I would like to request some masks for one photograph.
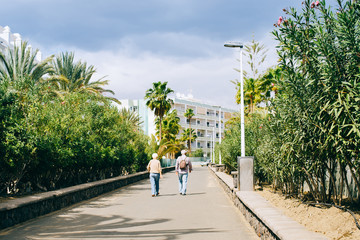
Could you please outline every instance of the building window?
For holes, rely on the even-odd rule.
[[[211,126],[210,125],[209,121],[208,123],[207,121],[207,127]]]
[[[219,126],[218,122],[217,124],[216,122],[216,128],[220,127]]]
[[[200,125],[200,121],[198,119],[197,124]]]

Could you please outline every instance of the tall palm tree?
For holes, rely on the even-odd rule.
[[[193,111],[193,109],[189,108],[187,108],[185,113],[184,114],[185,118],[188,120],[189,124],[189,129],[191,129],[191,120],[194,115],[195,115]],[[190,140],[189,147],[189,154],[191,154],[191,137],[192,131],[189,131],[189,142]]]
[[[171,142],[175,140],[179,132],[181,127],[179,123],[180,121],[180,119],[177,115],[177,110],[175,109],[169,113],[163,118],[162,125],[162,140],[167,142]],[[159,121],[158,118],[156,122],[155,122],[157,130],[157,134],[159,135]]]
[[[186,142],[187,142],[188,148],[191,149],[191,145],[190,147],[191,142],[196,140],[197,138],[197,136],[194,130],[194,129],[189,128],[184,130],[180,139],[181,141]]]
[[[0,51],[0,79],[7,79],[10,81],[15,82],[18,80],[26,78],[30,80],[34,84],[43,83],[44,77],[53,71],[52,67],[49,63],[52,61],[53,55],[40,62],[36,62],[36,56],[38,52],[38,48],[34,51],[29,47],[27,41],[22,41],[20,45],[21,46],[15,45],[4,50],[4,52]]]
[[[254,108],[255,104],[261,102],[262,98],[261,97],[261,93],[260,88],[259,81],[253,78],[247,78],[245,79],[244,88],[244,99],[246,103],[247,101],[249,108],[249,112],[252,113],[254,112]]]
[[[92,81],[93,74],[97,73],[93,65],[87,66],[86,62],[79,61],[75,62],[74,57],[74,53],[70,52],[65,52],[58,55],[52,63],[54,67],[54,72],[51,78],[58,80],[55,86],[58,91],[62,93],[71,92],[88,92],[93,93],[97,95],[103,95],[104,93],[108,93],[115,94],[112,90],[105,89],[102,87],[108,84],[109,80],[104,80],[105,77]],[[116,102],[120,103],[117,99],[109,97],[105,97]]]
[[[175,92],[171,89],[167,87],[167,82],[162,83],[161,81],[158,82],[154,82],[153,84],[153,88],[148,89],[145,94],[145,99],[147,99],[146,105],[152,110],[153,110],[155,114],[159,119],[159,141],[161,144],[162,134],[162,120],[165,114],[170,110],[173,103],[173,100],[169,98],[168,97],[169,94]]]

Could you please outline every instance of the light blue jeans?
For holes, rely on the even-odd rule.
[[[158,195],[159,193],[159,185],[160,173],[150,173],[150,177],[151,189],[152,195]]]
[[[188,177],[188,173],[180,173],[178,174],[179,180],[179,193],[184,194],[186,194],[187,186]]]

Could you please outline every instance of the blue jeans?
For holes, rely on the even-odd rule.
[[[151,189],[152,195],[158,195],[159,191],[159,184],[160,174],[158,173],[150,173],[150,177]]]
[[[186,194],[187,186],[188,177],[188,173],[180,173],[178,174],[179,180],[179,193],[184,194]]]

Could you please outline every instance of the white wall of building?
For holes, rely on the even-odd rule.
[[[220,137],[224,137],[224,130],[225,122],[231,118],[231,114],[235,112],[234,110],[225,108],[220,108],[220,106],[213,106],[189,99],[173,98],[174,104],[171,110],[176,109],[180,120],[181,129],[179,135],[180,136],[184,129],[188,129],[189,125],[184,115],[187,108],[193,109],[195,115],[191,121],[191,128],[194,129],[198,137],[195,142],[192,143],[192,152],[200,147],[209,158],[211,156],[213,149],[214,143],[219,142]],[[148,136],[155,135],[155,115],[146,105],[143,99],[132,100],[125,99],[121,100],[122,105],[118,107],[124,107],[138,113],[144,123],[143,124],[143,130]],[[219,125],[219,113],[221,116],[221,122]],[[219,128],[220,124],[222,128]]]
[[[20,46],[22,41],[22,38],[20,34],[18,33],[11,33],[11,30],[9,26],[5,26],[5,27],[0,26],[0,51],[2,51],[6,49],[7,47]],[[38,62],[40,62],[42,57],[41,53],[42,52],[38,51],[35,60]],[[31,45],[28,45],[29,48],[31,48]]]

